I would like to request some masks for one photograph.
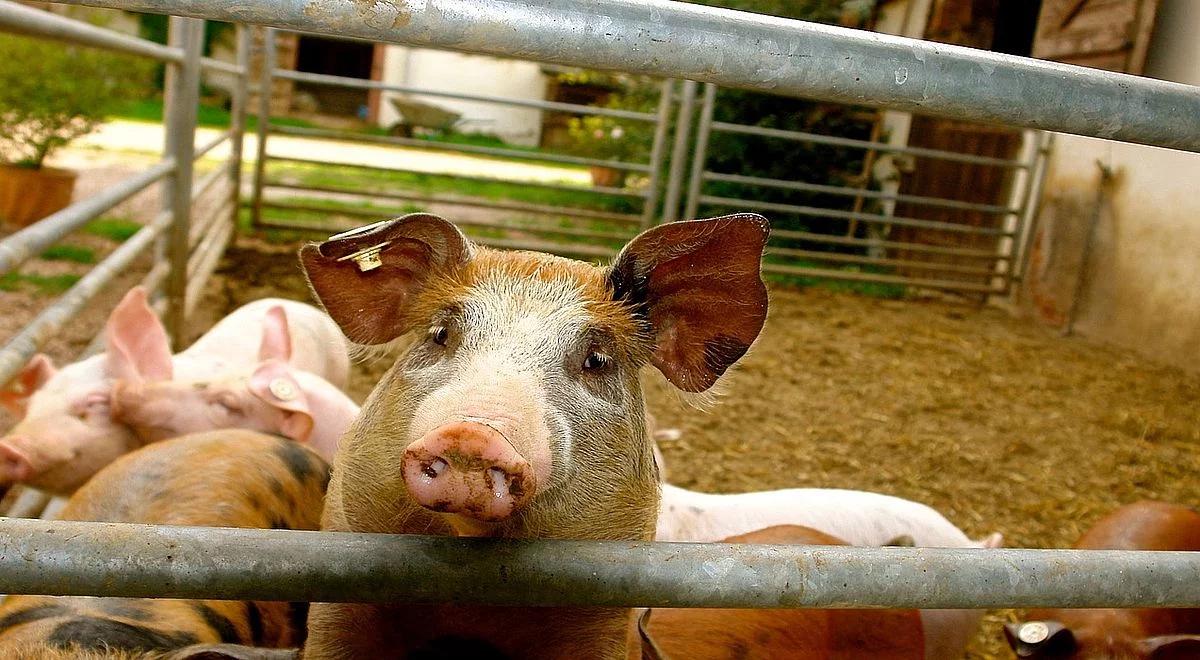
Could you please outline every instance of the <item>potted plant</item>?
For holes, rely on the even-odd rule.
[[[23,227],[63,208],[70,203],[76,172],[46,166],[47,159],[55,150],[92,131],[111,113],[120,109],[133,98],[146,93],[146,81],[152,64],[131,57],[44,40],[7,35],[0,42],[0,220],[11,226]]]

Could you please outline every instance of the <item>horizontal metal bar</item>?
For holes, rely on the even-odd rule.
[[[517,179],[509,179],[441,172],[436,172],[399,168],[384,167],[361,163],[332,162],[294,157],[284,157],[267,154],[268,161],[276,162],[306,164],[325,169],[332,167],[343,167],[375,172],[423,175],[459,180],[464,180],[527,187],[534,187],[564,191],[593,193],[597,195],[618,196],[633,198],[646,198],[646,191],[641,191],[604,186],[582,186],[552,182]]]
[[[231,197],[225,199],[218,207],[214,208],[203,218],[194,218],[189,227],[189,248],[194,251],[198,242],[207,234],[210,227],[224,220],[229,220],[235,203]]]
[[[232,129],[227,129],[213,138],[207,143],[195,149],[193,156],[193,160],[198,160],[214,149],[218,146],[231,138],[233,134]]]
[[[107,189],[101,193],[78,202],[31,225],[0,241],[0,275],[7,274],[29,259],[42,253],[45,249],[76,229],[99,216],[172,172],[175,166],[174,160],[168,158],[154,166]]]
[[[915,227],[941,231],[983,235],[1006,236],[1011,235],[1000,228],[976,227],[969,225],[896,216],[881,215],[808,206],[701,195],[699,202],[729,207],[782,212],[807,216],[843,219],[852,219],[873,223]]]
[[[155,264],[138,285],[144,287],[152,300],[157,290],[169,273],[170,263],[166,261],[162,261]],[[106,339],[104,330],[102,328],[78,355],[77,360],[82,360],[99,353],[105,349]],[[157,308],[165,306],[165,299],[161,299],[158,306],[152,305],[161,317],[162,309]]]
[[[1007,261],[1009,257],[990,250],[941,246],[853,237],[846,236],[789,230],[773,229],[771,233],[771,239],[791,239],[818,243],[851,246],[866,248],[876,247],[948,255],[955,255],[960,257],[992,261]]]
[[[983,204],[925,196],[910,195],[842,186],[836,186],[723,173],[705,172],[702,176],[705,181],[714,181],[827,194],[850,197],[858,197],[914,204],[918,205],[976,211],[994,214],[1018,213],[1018,209],[997,205]]]
[[[358,142],[362,142],[490,156],[588,166],[605,167],[629,171],[648,172],[650,168],[647,164],[616,161],[513,149],[444,142],[394,136],[384,136],[333,130],[290,126],[270,125],[269,130],[275,134]]]
[[[263,25],[422,47],[528,59],[566,65],[650,74],[833,102],[871,105],[977,122],[1006,124],[1200,152],[1200,90],[1189,86],[1082,67],[795,20],[666,0],[534,0],[519,3],[470,0],[428,0],[374,4],[368,13],[355,0],[331,0],[319,3],[269,0],[67,0],[71,3]]]
[[[204,264],[211,261],[213,252],[218,253],[218,257],[223,253],[225,244],[234,229],[233,223],[225,217],[225,221],[218,221],[210,224],[189,256],[186,266],[187,279],[190,287]]]
[[[1200,607],[1200,552],[1161,551],[904,548],[710,544],[435,537],[9,519],[0,521],[0,593],[337,602],[445,602],[524,606],[605,606],[782,608],[810,607],[857,608],[900,607],[975,609],[1002,607]]]
[[[868,272],[800,266],[791,266],[771,263],[763,265],[763,272],[787,275],[816,277],[837,280],[845,280],[897,284],[943,290],[975,292],[994,294],[1002,290],[993,286],[955,280],[911,277]]]
[[[713,130],[735,133],[786,139],[797,141],[873,150],[882,152],[899,153],[922,157],[973,164],[1018,169],[1026,168],[1027,164],[1017,160],[1009,160],[926,148],[914,147],[819,134],[713,121],[712,126]]]
[[[444,91],[393,84],[358,78],[304,72],[286,69],[277,69],[272,74],[274,78],[325,85],[398,92],[460,100],[564,112],[585,115],[603,116],[649,122],[656,121],[656,115],[651,113],[549,101],[528,100]]]
[[[523,212],[545,215],[566,216],[597,219],[626,223],[639,223],[638,217],[623,213],[595,210],[571,206],[559,206],[453,195],[429,195],[398,191],[390,192],[367,190],[358,190],[333,186],[321,186],[265,181],[263,186],[283,189],[329,193],[358,197],[389,199],[425,203],[437,203]]]
[[[0,0],[0,30],[125,53],[144,56],[167,62],[182,62],[184,55],[181,49],[173,48],[147,40],[123,34],[87,23],[23,5],[9,0]]]
[[[244,75],[246,72],[244,68],[233,63],[228,62],[209,57],[205,57],[201,58],[201,69],[215,70],[236,75]]]
[[[86,304],[118,275],[153,242],[171,222],[171,215],[165,211],[120,245],[28,324],[0,350],[0,383],[7,383],[22,369],[33,354],[49,339],[61,331],[62,327],[73,319]]]
[[[784,248],[769,246],[766,251],[769,255],[800,258],[822,261],[863,265],[907,267],[916,270],[951,272],[988,276],[997,275],[995,268],[964,265],[931,261],[918,261],[889,258],[875,258],[865,255]]]
[[[185,316],[189,316],[199,303],[204,290],[205,285],[219,264],[234,228],[232,221],[217,225],[214,234],[217,234],[208,248],[208,252],[196,252],[200,259],[193,264],[190,260],[188,266],[188,280],[184,297]]]
[[[222,166],[215,169],[207,174],[194,184],[192,191],[192,199],[193,203],[201,198],[219,182],[224,179],[228,180],[228,172],[226,168]]]

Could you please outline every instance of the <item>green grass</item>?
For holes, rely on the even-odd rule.
[[[96,259],[95,252],[89,248],[73,245],[65,244],[53,246],[45,250],[41,255],[41,259],[56,261],[68,261],[83,264],[90,264],[95,263]]]
[[[765,279],[778,285],[791,288],[805,288],[814,287],[836,291],[850,292],[867,296],[888,299],[901,299],[907,294],[907,287],[903,284],[868,282],[853,280],[835,280],[824,277],[776,273],[765,273]],[[790,266],[819,268],[825,270],[838,270],[886,274],[892,272],[889,268],[868,265],[855,265],[851,266],[834,264],[814,260],[790,258],[786,259],[768,256],[764,258],[764,262]]]
[[[63,293],[79,281],[81,275],[69,274],[64,274],[49,276],[15,273],[9,273],[0,278],[0,290],[7,291],[15,291],[27,288],[33,288],[40,294],[46,295]]]
[[[89,223],[82,228],[84,232],[111,240],[115,242],[123,242],[132,236],[141,229],[143,225],[124,218],[100,218]]]
[[[159,123],[163,121],[163,103],[161,99],[145,99],[132,102],[122,110],[114,114],[112,118]],[[231,112],[221,107],[202,103],[197,108],[197,126],[227,129],[231,124]],[[271,118],[273,124],[312,128],[316,126],[308,121],[283,117]],[[257,127],[257,115],[248,114],[246,131],[254,131]]]

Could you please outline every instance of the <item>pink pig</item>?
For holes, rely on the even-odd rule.
[[[304,303],[275,299],[257,300],[234,311],[182,353],[172,356],[164,327],[147,303],[146,291],[139,287],[132,289],[115,308],[106,323],[106,352],[58,369],[45,355],[37,354],[0,395],[0,403],[24,417],[0,441],[0,485],[19,481],[55,494],[70,494],[107,463],[143,444],[132,429],[111,419],[110,392],[114,381],[197,381],[236,371],[270,358],[287,361],[295,367],[322,375],[337,385],[347,382],[349,367],[346,342],[335,324],[320,311]]]
[[[342,435],[359,412],[359,407],[339,389],[318,375],[298,369],[278,359],[267,359],[246,373],[227,375],[211,381],[191,383],[170,381],[144,383],[117,381],[112,389],[112,418],[129,426],[146,443],[196,432],[232,428],[239,428],[279,434],[310,445],[327,460],[331,460]]]

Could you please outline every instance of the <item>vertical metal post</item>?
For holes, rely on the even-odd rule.
[[[232,132],[229,165],[230,170],[229,174],[232,184],[232,215],[230,220],[236,228],[240,209],[242,173],[250,69],[251,31],[248,25],[240,24],[236,27],[237,33],[236,62],[241,72],[236,77],[231,104],[231,126]]]
[[[200,61],[202,53],[204,20],[171,16],[169,31],[169,44],[183,49],[184,61],[168,67],[165,110],[168,152],[176,161],[168,200],[172,221],[167,241],[167,252],[171,265],[167,280],[166,294],[168,302],[166,328],[176,348],[185,340],[186,314],[185,306],[194,151],[195,130],[199,97]]]
[[[660,86],[660,94],[650,159],[650,177],[642,212],[641,225],[644,230],[653,224],[652,220],[657,209],[659,197],[659,186],[663,162],[665,142],[670,116],[670,108],[674,79],[665,79]]]
[[[710,83],[705,85],[705,89],[697,131],[696,143],[694,151],[689,181],[687,201],[684,213],[684,217],[688,219],[695,219],[697,213],[707,151],[713,117],[717,87]]]
[[[663,223],[672,222],[678,219],[679,206],[684,166],[687,156],[697,85],[695,81],[685,80],[683,84],[680,104],[676,124],[663,213]]]
[[[1029,173],[1030,186],[1021,213],[1014,239],[1017,243],[1014,248],[1013,260],[1010,265],[1010,269],[1019,282],[1027,281],[1029,260],[1028,255],[1037,227],[1037,211],[1049,166],[1049,161],[1055,136],[1055,133],[1040,133],[1041,141],[1036,153],[1035,167]],[[1018,287],[1016,301],[1019,302],[1019,294],[1023,287]]]
[[[263,35],[261,66],[262,70],[260,80],[256,156],[253,183],[251,210],[252,224],[256,227],[261,225],[263,182],[265,171],[267,138],[270,115],[270,104],[273,93],[273,74],[276,64],[276,30],[272,28],[264,28]]]

